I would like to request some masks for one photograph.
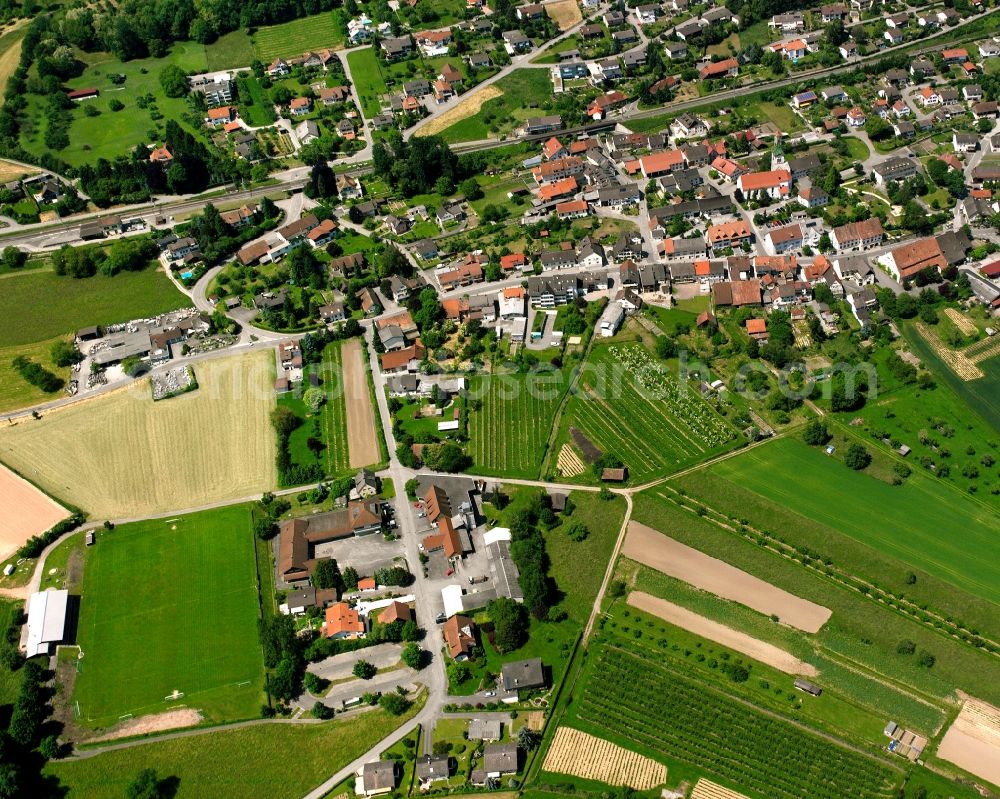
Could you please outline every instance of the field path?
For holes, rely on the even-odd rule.
[[[782,622],[810,633],[818,632],[832,614],[829,609],[789,593],[748,573],[681,543],[654,529],[637,522],[630,522],[628,532],[622,552],[624,556],[728,600],[739,602],[766,615],[777,615]]]
[[[352,469],[378,463],[380,456],[370,393],[361,348],[361,342],[354,337],[344,343],[341,351],[347,419],[349,462]]]
[[[799,659],[782,649],[700,615],[668,601],[641,591],[634,591],[629,594],[627,601],[629,605],[656,616],[670,623],[735,650],[788,674],[815,677],[819,672],[815,667]]]

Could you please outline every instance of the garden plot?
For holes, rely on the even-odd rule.
[[[627,601],[629,605],[651,614],[670,623],[739,652],[788,674],[814,677],[819,674],[815,667],[800,660],[782,649],[700,615],[668,601],[641,591],[634,591],[629,594]]]
[[[568,413],[572,421],[571,434],[576,441],[582,436],[596,450],[615,454],[628,466],[635,480],[659,474],[723,449],[736,439],[736,431],[685,383],[662,371],[642,346],[612,346],[598,348],[588,361]]]
[[[955,308],[948,307],[944,311],[945,314],[965,336],[973,336],[978,332],[978,328],[970,319]]]
[[[665,783],[668,769],[661,763],[603,739],[568,727],[559,727],[546,756],[543,767],[544,771],[571,775],[615,786],[626,786],[638,790],[648,790]]]
[[[582,474],[585,470],[585,466],[580,458],[569,444],[564,444],[560,450],[557,462],[557,466],[561,475],[568,477],[573,477]]]
[[[832,611],[817,604],[793,595],[750,574],[670,538],[656,530],[636,522],[630,522],[622,553],[626,557],[728,600],[743,604],[765,615],[776,615],[781,622],[810,633],[818,632],[830,617]]]
[[[469,415],[470,452],[478,469],[484,473],[527,478],[538,477],[554,417],[566,387],[566,375],[561,371],[542,371],[513,375],[489,375],[474,381],[471,388],[472,399],[481,406]]]
[[[918,322],[916,326],[917,330],[939,358],[963,381],[975,380],[983,377],[985,373],[965,353],[953,350],[945,346],[936,335],[922,323]]]
[[[691,795],[691,799],[749,799],[742,794],[736,792],[705,779],[699,779]]]
[[[893,797],[903,775],[880,759],[840,745],[832,737],[821,737],[784,718],[764,712],[667,665],[654,654],[635,654],[599,641],[590,649],[582,689],[575,692],[570,713],[597,731],[693,766],[722,780],[745,787],[750,794],[765,799],[842,799],[846,796]]]
[[[967,771],[1000,786],[1000,709],[979,700],[967,699],[954,723],[950,727],[939,745],[937,755]]]

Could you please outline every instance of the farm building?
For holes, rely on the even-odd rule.
[[[813,683],[798,677],[794,682],[794,687],[797,689],[817,697],[821,695],[822,689]]]
[[[69,595],[67,589],[42,591],[33,593],[29,599],[28,606],[27,635],[25,656],[29,658],[39,655],[50,655],[52,646],[59,643],[64,639]]]
[[[628,475],[627,467],[622,467],[620,468],[605,468],[602,470],[601,479],[602,482],[626,482]]]

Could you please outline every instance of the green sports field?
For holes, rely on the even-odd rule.
[[[122,716],[161,712],[177,704],[199,709],[212,722],[258,716],[263,686],[263,661],[257,631],[259,601],[253,537],[248,506],[236,506],[165,520],[149,520],[99,532],[96,545],[87,550],[81,601],[78,641],[83,653],[72,699],[79,705],[79,723],[94,727],[114,724]],[[164,701],[175,690],[185,694],[178,702]]]
[[[974,595],[1000,603],[1000,563],[996,556],[1000,548],[1000,521],[992,509],[929,477],[914,472],[902,486],[894,486],[850,470],[834,459],[796,440],[782,439],[711,466],[710,473],[750,489],[791,510],[818,521],[854,539],[873,546],[913,566],[933,574]]]

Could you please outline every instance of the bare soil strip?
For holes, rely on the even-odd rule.
[[[830,617],[832,610],[796,596],[726,563],[676,541],[656,530],[636,522],[630,522],[622,553],[626,557],[726,599],[743,604],[766,615],[776,615],[781,622],[810,633],[816,633]]]
[[[545,771],[572,775],[616,786],[626,785],[638,790],[648,790],[666,782],[667,768],[663,764],[606,740],[568,727],[559,727],[546,756],[543,767]]]
[[[968,698],[955,721],[947,731],[938,748],[937,755],[967,771],[1000,787],[1000,709],[979,700]]]
[[[561,32],[567,30],[582,21],[582,12],[577,0],[554,0],[554,2],[549,2],[544,4],[547,14],[558,27]]]
[[[3,511],[0,515],[0,560],[4,560],[11,555],[33,536],[41,534],[69,515],[66,509],[5,466],[0,463],[0,507]]]
[[[414,134],[418,136],[428,136],[437,134],[454,124],[478,113],[485,102],[503,95],[502,90],[491,84],[477,91],[473,90],[467,98],[463,100],[457,105],[444,113],[436,117]]]
[[[741,794],[702,778],[697,783],[691,795],[691,799],[749,799]]]
[[[814,677],[818,675],[817,669],[782,649],[700,615],[668,601],[643,592],[631,592],[628,597],[628,604],[677,626],[739,652],[788,674]]]
[[[144,715],[124,722],[116,727],[109,733],[93,738],[87,739],[87,744],[161,732],[169,730],[197,726],[202,720],[200,712],[194,709],[184,708],[156,714]]]
[[[357,338],[346,341],[343,345],[341,353],[346,405],[346,423],[348,434],[349,461],[351,468],[366,466],[379,462],[380,457],[373,410],[360,342]]]

